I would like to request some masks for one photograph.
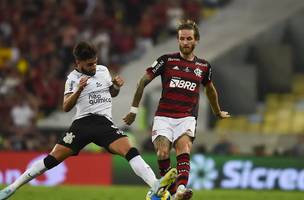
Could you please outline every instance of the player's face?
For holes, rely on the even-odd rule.
[[[90,76],[94,76],[96,72],[97,58],[94,58],[90,59],[82,61],[78,60],[76,61],[78,68],[82,73],[87,75]]]
[[[188,55],[192,54],[193,50],[194,50],[197,43],[197,42],[194,37],[194,30],[182,29],[184,30],[179,30],[178,35],[178,40],[180,52],[185,55]]]

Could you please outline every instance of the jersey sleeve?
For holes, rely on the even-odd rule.
[[[208,63],[208,72],[207,70],[206,74],[202,80],[202,82],[201,82],[204,86],[212,81],[212,69],[210,63]]]
[[[69,77],[66,81],[65,86],[64,95],[71,93],[74,93],[77,89],[78,82],[77,84],[76,81],[70,78]]]
[[[108,69],[106,67],[106,73],[105,78],[107,86],[109,87],[113,85],[112,78],[112,77]]]
[[[147,75],[148,73],[150,77],[154,78],[158,76],[163,73],[165,66],[165,65],[167,61],[167,57],[168,56],[164,55],[160,57],[155,61],[153,63],[150,67],[146,69]]]

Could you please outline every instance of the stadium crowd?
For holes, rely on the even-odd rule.
[[[0,111],[1,115],[0,132],[0,149],[11,150],[48,150],[55,144],[57,135],[55,133],[43,135],[36,125],[37,120],[47,116],[54,111],[61,109],[64,81],[66,75],[73,67],[73,60],[72,49],[76,41],[84,40],[92,42],[99,50],[99,63],[108,66],[113,73],[117,73],[124,64],[139,57],[149,48],[175,35],[174,31],[178,20],[184,17],[190,18],[198,22],[204,18],[204,6],[221,6],[229,1],[191,0],[148,0],[144,1],[136,0],[63,0],[5,0],[0,2]]]

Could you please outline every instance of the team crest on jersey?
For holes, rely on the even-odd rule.
[[[194,71],[195,75],[199,77],[201,77],[202,73],[202,72],[203,71],[198,68],[197,67]]]
[[[66,135],[63,139],[64,142],[68,144],[71,144],[73,142],[73,138],[75,138],[75,134],[74,136],[72,132],[68,133],[66,133]]]

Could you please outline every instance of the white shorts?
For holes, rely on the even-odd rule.
[[[170,141],[173,143],[181,136],[185,134],[189,135],[191,137],[195,137],[196,120],[195,117],[191,116],[182,118],[172,118],[159,116],[155,116],[152,131],[152,142],[159,136],[164,136]]]

